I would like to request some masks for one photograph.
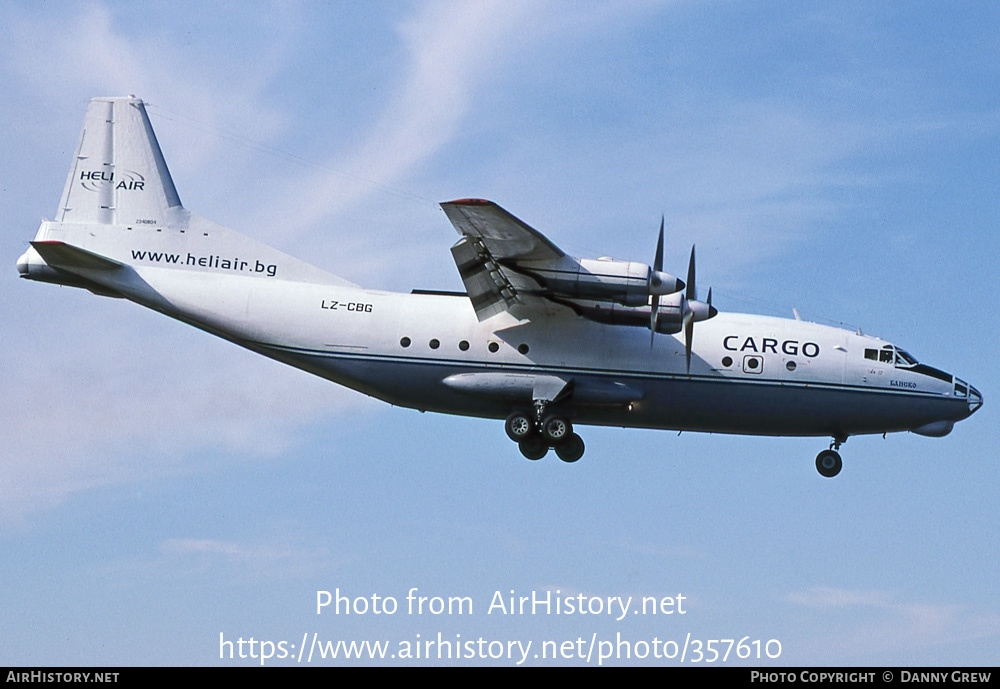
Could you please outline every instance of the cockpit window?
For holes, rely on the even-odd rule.
[[[904,350],[895,348],[893,345],[885,345],[881,350],[872,348],[865,349],[865,358],[870,360],[888,364],[892,364],[900,368],[909,368],[917,365],[918,361],[914,357]]]

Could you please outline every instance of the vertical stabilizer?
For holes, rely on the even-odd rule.
[[[93,98],[88,105],[84,125],[54,221],[43,220],[31,245],[17,261],[18,272],[23,278],[90,289],[96,293],[123,296],[147,304],[150,273],[183,272],[213,274],[213,278],[245,277],[346,286],[353,284],[258,241],[185,210],[180,201],[142,101],[134,97]],[[174,282],[156,282],[156,289],[166,290]]]
[[[68,223],[171,226],[183,221],[184,211],[149,121],[143,101],[133,97],[91,99],[84,125],[56,217],[57,221]]]

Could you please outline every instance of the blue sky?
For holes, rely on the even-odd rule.
[[[995,399],[997,225],[1000,170],[1000,9],[993,3],[860,3],[512,2],[4,3],[0,8],[0,123],[0,252],[9,262],[0,276],[0,453],[0,661],[14,665],[249,664],[219,659],[219,636],[300,643],[305,632],[336,640],[487,639],[534,640],[779,639],[782,655],[762,665],[994,665],[1000,649]],[[425,415],[375,402],[123,302],[18,279],[13,263],[58,201],[89,97],[133,93],[144,99],[185,206],[367,287],[461,289],[450,254],[454,233],[436,202],[471,196],[493,199],[575,254],[651,261],[659,216],[667,217],[667,270],[682,273],[691,243],[698,245],[700,287],[713,286],[716,307],[860,327],[972,382],[985,394],[986,407],[942,440],[905,435],[853,438],[842,448],[846,468],[834,481],[818,477],[812,461],[826,441],[586,428],[587,455],[577,465],[524,461],[495,421]],[[487,616],[496,590],[601,597],[686,596],[685,616]],[[469,596],[472,616],[315,615],[316,590],[405,598],[412,586],[427,596]]]

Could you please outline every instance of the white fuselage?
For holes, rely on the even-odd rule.
[[[942,435],[977,408],[982,398],[951,376],[924,366],[906,368],[865,357],[866,352],[892,346],[876,338],[803,321],[724,312],[698,325],[688,374],[683,335],[656,335],[651,345],[648,329],[596,323],[559,308],[538,324],[501,313],[479,322],[468,298],[460,294],[401,294],[360,288],[266,247],[240,240],[239,257],[224,247],[229,231],[213,225],[211,250],[199,245],[200,237],[137,229],[83,233],[56,223],[43,223],[38,240],[72,239],[82,248],[132,265],[120,272],[78,269],[76,274],[127,298],[286,363],[396,405],[444,413],[499,418],[532,403],[532,382],[541,376],[571,381],[575,391],[563,412],[576,423],[749,434],[834,436],[922,429],[929,434]]]
[[[908,430],[960,420],[972,413],[969,396],[958,396],[952,376],[928,374],[865,357],[865,350],[882,350],[888,343],[875,338],[809,322],[726,312],[698,326],[689,375],[686,370],[683,336],[656,335],[652,347],[646,329],[598,324],[568,313],[547,319],[543,326],[518,321],[505,312],[479,323],[465,295],[389,293],[346,286],[283,281],[262,277],[139,267],[135,273],[163,302],[136,291],[134,299],[258,352],[397,405],[444,413],[503,418],[517,405],[531,405],[530,379],[540,375],[572,380],[577,391],[567,413],[576,423],[755,434],[840,436]]]

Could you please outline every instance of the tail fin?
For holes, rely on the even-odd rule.
[[[22,278],[88,288],[101,294],[120,293],[128,297],[127,283],[134,270],[163,269],[351,286],[350,282],[190,212],[183,208],[142,101],[134,97],[92,98],[54,222],[43,221],[32,244],[16,263]]]
[[[93,224],[145,224],[169,227],[184,221],[184,210],[154,134],[143,102],[135,97],[93,98],[88,107],[84,125],[56,216],[58,222]]]

